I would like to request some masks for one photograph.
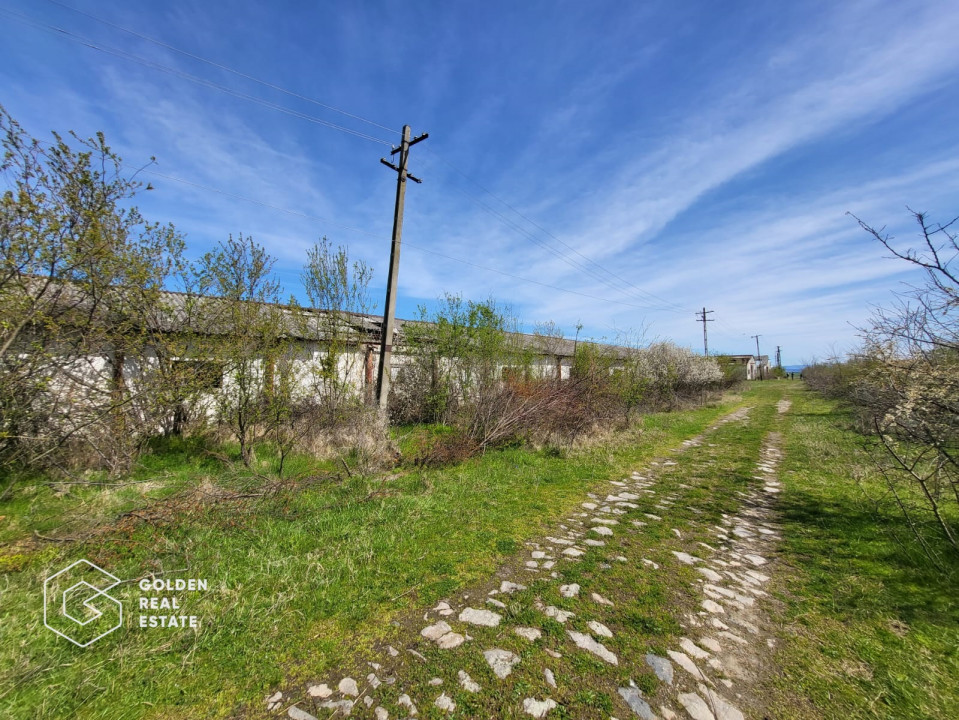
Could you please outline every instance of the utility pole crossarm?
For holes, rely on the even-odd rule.
[[[405,196],[406,180],[409,179],[417,183],[422,183],[420,179],[408,173],[407,168],[410,147],[428,138],[428,133],[424,133],[416,138],[410,139],[410,126],[403,126],[401,145],[392,149],[391,156],[399,153],[398,164],[391,163],[384,157],[379,161],[397,173],[397,184],[390,261],[383,323],[381,327],[380,352],[377,382],[377,401],[380,408],[385,411],[388,403],[392,346],[395,329],[395,313]]]

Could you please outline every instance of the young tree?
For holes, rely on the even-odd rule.
[[[310,249],[302,277],[323,354],[312,370],[312,383],[314,398],[322,409],[330,426],[335,424],[343,412],[362,401],[356,394],[356,373],[359,362],[365,366],[372,348],[361,346],[365,337],[358,316],[367,314],[373,309],[368,290],[373,271],[361,260],[350,262],[348,248],[341,246],[334,248],[325,236]],[[359,360],[361,349],[365,351],[363,361]]]
[[[223,365],[223,383],[216,396],[218,420],[227,426],[239,445],[241,459],[247,467],[253,462],[253,445],[288,410],[284,405],[289,393],[278,394],[274,391],[279,383],[293,384],[291,378],[282,375],[293,371],[292,363],[280,361],[294,351],[292,339],[297,333],[297,312],[279,306],[281,286],[272,271],[275,260],[250,237],[230,237],[202,257],[197,265],[203,322],[202,332],[211,342],[210,355]]]
[[[102,133],[88,139],[70,136],[77,149],[55,132],[51,144],[34,139],[0,106],[3,157],[0,172],[4,186],[0,210],[0,466],[56,462],[67,443],[86,445],[113,469],[120,469],[133,456],[131,444],[144,436],[144,429],[131,409],[137,393],[127,385],[127,359],[139,356],[157,337],[150,315],[161,303],[162,283],[181,257],[182,237],[171,227],[147,222],[129,202],[142,186],[135,178],[122,175],[121,159],[109,148]]]
[[[923,270],[927,282],[901,297],[892,308],[877,310],[869,326],[863,329],[864,345],[852,367],[854,379],[846,383],[850,399],[866,410],[886,459],[879,463],[889,488],[927,557],[942,567],[936,546],[927,535],[927,518],[954,554],[959,555],[959,419],[959,236],[953,229],[959,218],[943,224],[933,223],[923,213],[912,212],[919,229],[919,246],[900,250],[891,237],[857,219],[861,227],[897,257]],[[922,499],[921,506],[911,502],[909,489]]]

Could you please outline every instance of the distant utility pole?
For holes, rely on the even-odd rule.
[[[762,335],[755,335],[753,336],[749,336],[756,340],[756,347],[757,351],[756,356],[756,360],[758,367],[759,375],[759,379],[762,380],[763,378],[763,372],[762,368],[760,350],[759,339]]]
[[[706,318],[708,313],[713,313],[713,310],[707,310],[703,307],[702,311],[696,313],[697,321],[703,323],[704,345],[704,355],[708,358],[708,348],[707,327],[706,323],[715,320]]]
[[[427,132],[411,140],[411,128],[407,125],[403,127],[401,145],[391,151],[391,155],[399,154],[399,162],[397,166],[383,158],[379,161],[397,172],[397,184],[390,260],[384,317],[381,329],[381,339],[377,386],[377,398],[379,407],[385,411],[387,407],[390,385],[390,367],[395,321],[395,311],[406,184],[407,177],[417,183],[422,183],[420,179],[408,173],[407,168],[410,147],[429,137]]]
[[[776,355],[777,367],[781,368],[782,367],[781,360],[781,347],[777,345]]]

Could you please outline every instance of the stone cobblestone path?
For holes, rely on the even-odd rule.
[[[739,408],[675,449],[671,458],[655,460],[584,498],[579,510],[564,518],[512,562],[499,569],[496,581],[449,598],[423,613],[403,646],[383,647],[362,672],[333,673],[302,688],[277,690],[263,701],[266,717],[319,718],[560,717],[726,720],[762,717],[754,689],[768,671],[767,658],[777,639],[769,615],[768,585],[774,574],[781,529],[776,521],[776,497],[781,488],[777,475],[781,438],[774,430],[764,433],[758,457],[739,465],[740,478],[725,490],[728,513],[711,510],[715,497],[700,479],[722,434],[749,426],[751,408]],[[641,598],[656,596],[672,577],[682,591],[669,598],[669,617],[642,610]],[[777,406],[779,414],[788,411],[788,400]]]

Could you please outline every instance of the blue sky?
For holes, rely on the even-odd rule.
[[[411,170],[425,181],[408,189],[398,315],[407,317],[445,292],[508,302],[527,327],[552,319],[568,333],[608,339],[628,330],[702,349],[702,334],[693,314],[704,306],[715,311],[709,329],[711,350],[751,353],[758,332],[764,354],[781,344],[787,365],[851,348],[869,310],[919,278],[858,228],[848,211],[908,242],[916,240],[907,205],[944,221],[959,213],[959,51],[959,4],[952,2],[425,2],[170,2],[63,0],[70,7],[221,65],[214,66],[46,0],[0,0],[0,37],[0,103],[35,136],[72,129],[85,136],[101,129],[132,169],[157,156],[152,190],[137,201],[148,218],[176,224],[194,257],[231,233],[249,234],[269,248],[288,291],[296,294],[306,247],[323,234],[375,268],[373,295],[382,309],[396,178],[378,163],[405,123],[431,136],[412,150]],[[388,144],[342,132],[321,123],[334,123]],[[164,68],[150,67],[107,51],[126,53]],[[246,95],[294,111],[293,115],[237,95]],[[184,73],[228,89],[234,94],[189,80]],[[223,68],[259,78],[277,88],[254,82]],[[357,116],[332,112],[309,99]]]

